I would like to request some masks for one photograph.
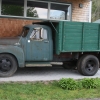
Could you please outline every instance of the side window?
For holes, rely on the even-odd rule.
[[[35,28],[32,32],[32,33],[30,37],[32,39],[39,39],[39,30],[35,30]]]
[[[22,33],[22,37],[26,37],[29,31],[29,28],[28,27],[24,27]]]
[[[32,34],[31,32],[30,38],[36,40],[40,40],[43,39],[41,40],[47,39],[47,30],[43,28],[39,27],[38,27],[34,29],[33,28]]]

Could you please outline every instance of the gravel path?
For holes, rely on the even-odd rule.
[[[94,76],[89,77],[80,75],[77,71],[78,70],[70,70],[64,69],[61,67],[53,67],[51,68],[27,68],[19,69],[12,77],[0,78],[0,82],[10,82],[8,81],[16,82],[16,81],[18,82],[23,81],[21,82],[26,81],[30,82],[35,81],[47,81],[54,80],[58,80],[62,78],[72,78],[76,79],[89,78],[96,78],[96,77],[100,78],[100,71],[99,69],[98,73]]]

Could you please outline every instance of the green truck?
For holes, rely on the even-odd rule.
[[[21,36],[16,37],[12,38],[4,38],[0,39],[0,76],[3,77],[7,77],[13,75],[16,71],[19,66],[20,68],[27,67],[33,67],[43,66],[62,65],[64,68],[71,67],[73,63],[74,65],[80,74],[87,76],[91,76],[96,74],[99,68],[99,64],[100,54],[99,55],[100,49],[100,24],[93,23],[77,22],[71,22],[65,21],[53,22],[47,21],[49,22],[44,22],[32,23],[34,24],[24,26],[23,29]]]

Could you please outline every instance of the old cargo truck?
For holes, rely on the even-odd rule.
[[[23,67],[31,67],[36,66],[34,67],[41,66],[51,66],[54,64],[63,64],[61,65],[65,68],[67,68],[68,64],[76,64],[77,68],[80,74],[87,76],[91,76],[96,74],[99,68],[99,64],[100,54],[99,55],[100,49],[100,24],[91,23],[77,22],[69,22],[65,21],[55,22],[51,22],[47,21],[49,22],[34,23],[36,24],[28,25],[24,26],[23,29],[21,36],[20,36],[13,38],[6,38],[0,39],[0,75],[1,77],[5,77],[10,76],[15,73],[18,67],[22,68]]]

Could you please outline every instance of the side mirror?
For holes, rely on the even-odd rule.
[[[40,31],[40,38],[43,39],[43,28],[41,28]]]

